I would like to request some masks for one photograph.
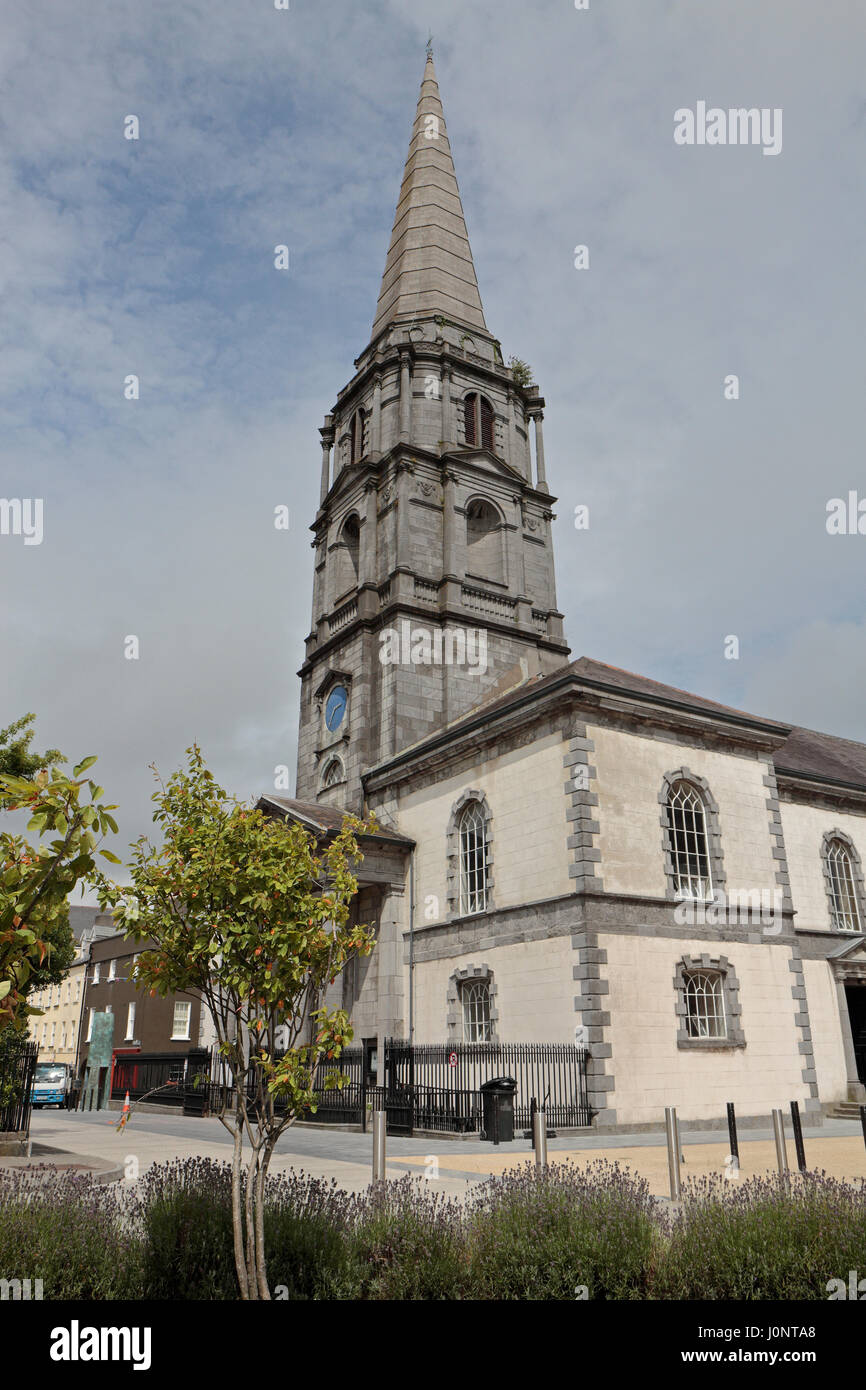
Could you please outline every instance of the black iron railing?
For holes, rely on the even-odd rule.
[[[183,1054],[143,1054],[139,1053],[116,1057],[114,1065],[111,1089],[111,1099],[123,1101],[128,1092],[131,1101],[140,1101],[146,1094],[154,1103],[183,1106],[184,1094],[187,1069],[187,1056]]]
[[[31,1093],[38,1053],[38,1043],[29,1040],[18,1043],[13,1046],[7,1045],[0,1071],[0,1133],[26,1133],[29,1129],[31,1106]]]
[[[415,1128],[453,1129],[473,1115],[466,1102],[457,1098],[477,1095],[483,1083],[501,1075],[513,1078],[517,1084],[514,1113],[516,1128],[529,1129],[533,1097],[545,1109],[549,1127],[569,1128],[590,1126],[592,1116],[587,1093],[587,1050],[570,1044],[477,1043],[473,1044],[409,1044],[406,1040],[388,1039],[385,1045],[386,1090],[390,1094],[414,1094]],[[454,1124],[445,1122],[453,1115]],[[444,1118],[437,1122],[437,1113]]]
[[[400,1039],[387,1039],[384,1046],[384,1086],[370,1084],[363,1047],[349,1047],[326,1068],[349,1079],[341,1089],[326,1089],[324,1069],[318,1074],[317,1109],[306,1117],[316,1123],[358,1125],[365,1129],[372,1109],[386,1109],[389,1133],[411,1135],[414,1130],[476,1134],[482,1129],[482,1084],[496,1077],[509,1076],[515,1080],[514,1121],[516,1130],[530,1129],[533,1102],[545,1108],[549,1128],[589,1127],[593,1118],[587,1095],[587,1050],[568,1044],[412,1044]],[[117,1059],[112,1097],[122,1099],[126,1089],[134,1100],[161,1083],[166,1087],[152,1098],[183,1105],[186,1113],[217,1113],[222,1103],[231,1101],[232,1086],[229,1068],[216,1050],[191,1052],[188,1057],[142,1056]],[[254,1079],[251,1073],[248,1094],[254,1095]],[[278,1098],[275,1104],[278,1113],[286,1104]]]

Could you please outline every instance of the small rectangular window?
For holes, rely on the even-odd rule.
[[[184,1001],[178,1001],[174,1004],[172,1032],[171,1036],[172,1040],[189,1040],[190,1033],[191,1003]]]
[[[129,1041],[134,1038],[135,1016],[136,1007],[135,1002],[130,1002],[128,1006],[127,1021],[126,1027],[125,1040]]]

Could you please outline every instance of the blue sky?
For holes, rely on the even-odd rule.
[[[430,28],[435,36],[437,70],[488,324],[505,349],[530,361],[545,397],[547,472],[556,495],[559,599],[572,649],[757,712],[865,740],[864,537],[827,536],[826,500],[866,486],[863,458],[864,100],[865,32],[859,3],[732,0],[714,7],[677,0],[596,0],[582,13],[569,0],[293,2],[285,13],[266,0],[89,0],[85,8],[4,0],[0,366],[0,495],[45,498],[45,541],[38,547],[0,536],[0,726],[30,708],[39,714],[39,745],[58,744],[74,759],[97,751],[102,781],[121,806],[122,842],[149,829],[150,761],[169,772],[194,738],[228,787],[244,797],[272,786],[275,764],[294,765],[298,683],[311,596],[309,530],[318,498],[319,426],[368,341]],[[674,110],[696,104],[783,108],[783,153],[768,159],[756,148],[683,148],[673,144]],[[725,402],[721,384],[729,372],[741,376],[741,400]],[[273,531],[273,507],[291,506],[292,531]],[[273,246],[290,246],[291,271],[273,270]],[[590,505],[590,531],[573,530],[574,505]],[[575,244],[590,246],[590,270],[573,269]],[[138,635],[142,659],[124,660],[123,638]],[[123,399],[128,373],[141,377],[140,400]],[[726,635],[740,637],[740,661],[723,659]],[[139,116],[141,139],[122,138],[127,114]]]

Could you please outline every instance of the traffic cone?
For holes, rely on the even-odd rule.
[[[124,1127],[129,1118],[130,1112],[130,1104],[128,1089],[125,1094],[125,1099],[117,1129],[120,1130]]]

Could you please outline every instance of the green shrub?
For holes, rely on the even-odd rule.
[[[165,1300],[230,1300],[239,1297],[234,1258],[231,1211],[231,1165],[199,1157],[153,1166],[142,1179],[133,1205],[142,1239],[142,1298]]]
[[[302,1300],[339,1298],[351,1283],[349,1272],[350,1256],[348,1234],[358,1199],[338,1187],[335,1180],[328,1182],[291,1171],[269,1179],[264,1224],[269,1286],[274,1297]]]
[[[0,1174],[0,1273],[4,1278],[42,1279],[42,1298],[94,1300],[139,1298],[141,1285],[141,1245],[123,1221],[122,1196],[114,1185],[99,1185],[89,1176],[61,1173],[46,1167]]]
[[[372,1300],[453,1300],[467,1296],[470,1284],[464,1225],[460,1204],[426,1188],[422,1179],[409,1177],[375,1185],[366,1197],[358,1200],[348,1235],[350,1267],[348,1284],[344,1287],[342,1297]]]
[[[580,1169],[572,1165],[552,1165],[540,1174],[531,1166],[485,1184],[470,1200],[469,1215],[473,1296],[486,1299],[574,1300],[585,1287],[589,1299],[633,1299],[646,1297],[650,1270],[658,1240],[654,1201],[645,1181],[604,1160]]]
[[[866,1273],[866,1183],[842,1183],[819,1173],[792,1176],[789,1188],[781,1177],[755,1178],[732,1185],[717,1176],[688,1183],[679,1214],[669,1222],[669,1242],[654,1281],[654,1296],[666,1299],[770,1300],[811,1300],[828,1298],[827,1283],[834,1278],[846,1279],[851,1268]]]
[[[650,1196],[646,1182],[603,1160],[586,1166],[554,1165],[540,1174],[532,1166],[481,1185],[463,1204],[436,1194],[419,1179],[402,1178],[354,1196],[323,1180],[292,1172],[268,1179],[265,1234],[271,1295],[292,1300],[573,1300],[584,1286],[590,1299],[812,1300],[828,1298],[829,1280],[866,1277],[866,1182],[843,1183],[820,1174],[728,1184],[717,1177],[689,1182],[679,1211],[672,1216]],[[42,1167],[0,1175],[0,1274],[6,1279],[42,1279],[44,1299],[235,1300],[238,1296],[232,1242],[230,1164],[199,1158],[154,1166],[133,1191]]]

